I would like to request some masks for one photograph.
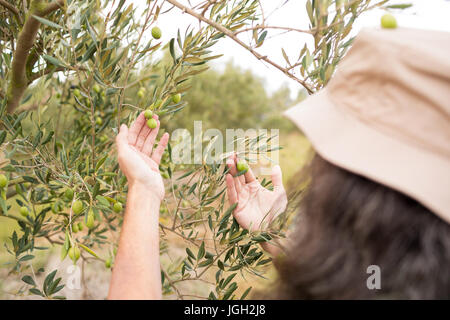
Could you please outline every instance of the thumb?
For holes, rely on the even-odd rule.
[[[120,127],[118,135],[116,137],[116,142],[118,147],[120,147],[122,144],[127,143],[128,139],[128,127],[124,124],[123,123]]]
[[[274,189],[275,190],[279,189],[283,189],[282,178],[282,173],[281,169],[279,165],[277,165],[272,168],[272,172],[271,176],[272,182]]]

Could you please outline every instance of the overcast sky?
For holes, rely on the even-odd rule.
[[[213,49],[217,55],[221,52],[224,56],[214,62],[213,67],[220,69],[227,61],[232,60],[238,65],[245,69],[250,69],[256,74],[262,77],[269,92],[273,92],[285,83],[291,88],[293,97],[298,93],[299,85],[294,81],[289,79],[278,70],[259,61],[255,57],[232,40],[222,39]],[[412,0],[406,1],[398,0],[391,3],[413,3],[413,8],[402,11],[394,10],[399,26],[404,27],[450,31],[450,1],[442,0]],[[308,29],[308,20],[305,9],[305,0],[289,0],[286,5],[279,9],[273,10],[286,0],[261,0],[265,9],[265,13],[268,17],[267,21],[269,25],[287,26],[302,29]],[[284,67],[284,60],[281,53],[282,46],[293,61],[306,41],[310,40],[310,36],[297,33],[286,33],[278,36],[279,31],[270,30],[265,43],[258,51],[263,54],[268,56]],[[169,14],[161,15],[157,23],[163,30],[163,41],[167,41],[176,36],[178,28],[184,30],[189,24],[198,25],[197,20],[187,14],[180,14],[179,9],[175,8]],[[364,27],[373,27],[378,28],[380,23],[380,17],[384,14],[383,10],[376,9],[364,14],[354,26],[355,32]],[[242,39],[246,41],[247,35],[242,35]],[[187,1],[180,0],[183,4]],[[164,8],[169,8],[167,3]]]

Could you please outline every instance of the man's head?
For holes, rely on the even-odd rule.
[[[291,236],[292,242],[285,255],[276,261],[280,283],[276,298],[289,299],[363,299],[367,298],[422,299],[447,299],[450,295],[450,225],[416,201],[390,188],[336,166],[316,155],[311,165],[308,178],[310,182],[301,203],[295,229]],[[380,267],[380,289],[371,289],[367,287],[368,267],[374,265]]]

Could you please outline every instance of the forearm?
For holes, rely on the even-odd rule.
[[[119,242],[119,246],[115,261],[110,284],[108,299],[161,299],[161,281],[159,251],[159,223],[158,225],[160,201],[155,197],[149,196],[149,191],[144,186],[138,185],[131,185],[129,189],[125,214]]]

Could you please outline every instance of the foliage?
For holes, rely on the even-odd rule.
[[[264,86],[263,80],[249,71],[244,71],[230,62],[225,65],[224,71],[209,70],[197,76],[190,82],[191,87],[184,97],[187,104],[182,117],[174,117],[163,125],[169,130],[179,128],[186,128],[191,129],[195,120],[202,119],[203,129],[216,128],[223,131],[227,128],[240,128],[244,129],[255,128],[265,128],[292,129],[290,121],[280,116],[281,112],[304,98],[301,94],[297,99],[291,99],[291,91],[286,87],[281,88],[269,96]]]
[[[204,1],[196,8],[184,7],[185,11],[203,22],[200,27],[181,30],[167,43],[149,37],[151,28],[157,25],[158,17],[173,6],[184,8],[178,1],[147,1],[138,7],[134,1],[58,0],[51,2],[44,0],[0,0],[0,58],[1,170],[9,179],[8,185],[1,190],[0,205],[2,219],[17,220],[20,232],[13,232],[6,246],[14,261],[10,268],[28,287],[28,293],[48,298],[62,298],[54,295],[63,288],[55,271],[49,273],[42,287],[37,288],[32,267],[34,255],[49,246],[58,247],[64,260],[70,248],[80,248],[82,264],[95,258],[109,264],[114,258],[116,244],[114,235],[120,228],[123,214],[112,210],[118,201],[126,206],[127,181],[118,169],[113,142],[119,124],[131,122],[141,110],[151,106],[170,127],[168,119],[180,117],[187,101],[172,102],[172,94],[180,93],[184,96],[192,84],[188,80],[207,69],[207,63],[217,57],[212,54],[213,45],[226,35],[236,41],[240,32],[251,32],[254,41],[251,45],[242,44],[258,58],[281,70],[312,92],[324,86],[351,42],[349,34],[353,23],[361,13],[372,8],[369,1],[307,1],[305,6],[311,21],[309,33],[314,39],[314,48],[304,47],[295,63],[286,57],[287,67],[282,67],[253,50],[263,45],[268,31],[259,1],[251,0]],[[241,229],[232,216],[232,208],[225,208],[224,174],[226,170],[222,163],[182,166],[176,166],[171,162],[171,145],[165,155],[160,169],[167,185],[167,196],[161,209],[161,255],[168,252],[168,234],[184,239],[186,246],[186,256],[161,267],[164,294],[176,293],[180,299],[187,295],[176,286],[181,281],[204,280],[211,271],[214,275],[208,298],[214,299],[245,298],[250,289],[240,288],[244,295],[238,296],[237,273],[263,276],[265,266],[270,260],[261,250],[258,243],[282,236],[286,219],[280,219],[280,224],[266,231],[250,232]],[[264,112],[272,107],[258,95],[258,84],[243,103]],[[157,61],[155,53],[165,48],[169,50],[171,59]],[[254,149],[255,153],[266,153],[269,137],[259,137],[267,146]],[[18,215],[18,207],[28,207],[30,214],[26,217]],[[235,126],[242,124],[243,115],[237,111]],[[215,103],[213,97],[200,107],[206,112],[206,105]],[[239,86],[230,84],[230,90],[239,91]],[[220,117],[228,117],[229,113],[220,110]],[[245,144],[253,145],[256,140],[246,139]],[[270,181],[262,180],[263,185],[270,188]],[[192,103],[201,104],[193,94]],[[387,1],[374,1],[377,6]]]

